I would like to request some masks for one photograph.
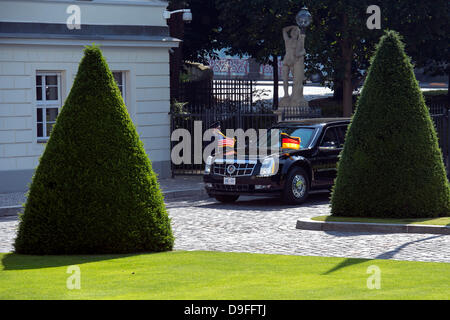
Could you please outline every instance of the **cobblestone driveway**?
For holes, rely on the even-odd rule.
[[[299,230],[295,228],[297,218],[329,214],[328,198],[330,193],[313,194],[305,205],[299,206],[288,206],[275,199],[265,199],[245,198],[233,204],[222,204],[212,200],[178,202],[169,203],[167,207],[172,220],[174,233],[176,238],[175,249],[182,250],[200,250],[298,255],[368,258],[427,261],[450,262],[450,236],[446,235],[416,234],[380,234],[312,231]]]
[[[298,218],[329,214],[328,201],[329,193],[311,195],[307,203],[302,206],[288,206],[275,199],[266,199],[244,198],[234,204],[221,204],[212,199],[177,201],[168,202],[167,206],[169,214],[172,219],[176,250],[199,250],[300,255],[345,257],[450,262],[450,235],[414,234],[382,234],[327,232],[297,230],[295,226]],[[1,217],[0,222],[0,252],[11,252],[17,224],[17,217]]]

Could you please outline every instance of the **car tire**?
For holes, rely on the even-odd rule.
[[[231,203],[236,201],[239,197],[239,195],[216,195],[214,196],[217,201],[224,203]]]
[[[283,194],[283,200],[290,204],[300,204],[304,202],[307,198],[309,194],[309,189],[310,189],[308,176],[305,170],[299,167],[295,167],[289,172],[287,177]]]

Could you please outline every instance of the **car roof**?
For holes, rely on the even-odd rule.
[[[342,118],[311,118],[299,120],[284,121],[276,124],[275,127],[299,126],[314,126],[314,127],[327,125],[330,124],[345,124],[350,122],[350,118],[346,118],[340,117]]]

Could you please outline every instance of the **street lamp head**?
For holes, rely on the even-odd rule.
[[[180,10],[170,11],[170,12],[166,10],[163,13],[163,18],[167,20],[168,19],[169,19],[172,14],[177,13],[183,13],[182,18],[186,23],[190,23],[192,20],[192,13],[190,9],[178,9]]]
[[[192,20],[192,13],[189,11],[191,10],[183,12],[183,21],[187,22],[185,23],[190,23]]]
[[[296,21],[300,28],[304,30],[306,28],[311,24],[312,20],[311,14],[310,13],[306,7],[303,7],[298,13],[296,16]]]

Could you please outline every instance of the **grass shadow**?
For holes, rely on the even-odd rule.
[[[425,238],[405,243],[392,250],[383,253],[379,255],[373,259],[364,259],[352,258],[348,258],[324,273],[322,275],[327,275],[341,269],[354,265],[377,259],[392,259],[395,255],[406,247],[412,244],[433,239],[445,236],[446,235],[436,235]]]
[[[49,268],[82,264],[107,260],[118,259],[143,254],[144,253],[118,254],[92,255],[27,255],[11,253],[5,254],[1,260],[4,270],[23,270],[34,269]]]
[[[372,260],[372,259],[351,258],[350,258],[346,258],[344,261],[340,262],[340,263],[324,273],[321,275],[327,275],[344,268],[348,267],[362,263]]]

